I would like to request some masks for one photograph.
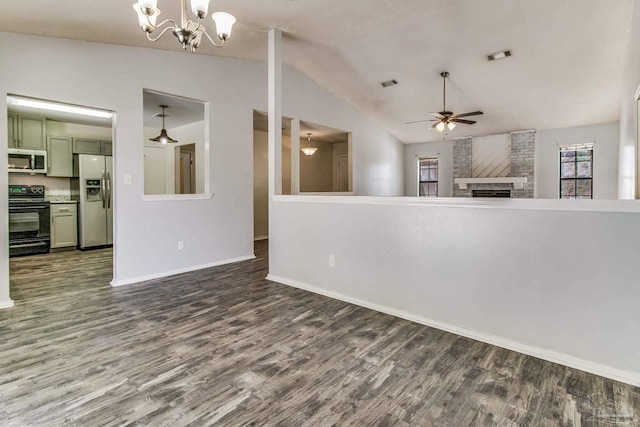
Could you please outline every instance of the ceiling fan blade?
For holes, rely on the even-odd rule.
[[[419,123],[431,121],[438,121],[440,120],[428,119],[424,119],[422,120],[406,122],[403,124],[408,124]]]
[[[472,124],[476,123],[476,121],[468,120],[454,118],[450,120],[450,121],[458,123],[468,124]]]
[[[428,113],[430,114],[438,119],[442,119],[444,116],[439,112],[432,112]]]
[[[473,111],[475,112],[470,112],[461,114],[457,114],[452,117],[454,118],[466,117],[478,115],[482,115],[484,113],[481,111]]]

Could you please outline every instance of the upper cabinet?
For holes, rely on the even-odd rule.
[[[47,176],[64,177],[73,177],[72,148],[72,141],[70,137],[48,136],[47,141],[47,157],[48,165]]]
[[[73,138],[73,154],[89,154],[108,155],[112,155],[112,141],[106,141],[87,139]]]
[[[112,155],[112,141],[101,141],[101,154],[106,155]]]
[[[46,138],[45,119],[42,117],[8,114],[8,146],[11,148],[42,150],[46,150]]]
[[[8,148],[17,148],[17,133],[16,129],[17,125],[17,119],[15,115],[9,114],[7,119],[8,135]]]

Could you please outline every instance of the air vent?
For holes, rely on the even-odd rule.
[[[497,52],[493,54],[487,55],[487,57],[488,61],[492,61],[497,60],[504,59],[511,56],[512,54],[510,50],[506,50],[506,51]]]
[[[399,84],[398,83],[398,81],[394,79],[392,80],[390,80],[382,82],[381,85],[384,88]]]

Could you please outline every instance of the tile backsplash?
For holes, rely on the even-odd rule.
[[[9,184],[34,185],[45,185],[45,193],[48,198],[63,199],[69,199],[71,194],[70,187],[70,178],[47,177],[47,176],[38,174],[34,175],[13,173],[9,173]]]

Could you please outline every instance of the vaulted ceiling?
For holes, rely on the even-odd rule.
[[[447,88],[447,107],[455,112],[484,111],[477,124],[470,126],[461,125],[449,133],[449,137],[493,134],[522,129],[546,129],[614,121],[618,119],[622,80],[626,58],[633,0],[453,0],[443,1],[421,0],[218,0],[211,3],[210,10],[222,10],[234,14],[238,20],[229,43],[219,50],[204,43],[197,53],[264,60],[267,56],[267,29],[277,27],[284,31],[284,62],[305,73],[320,85],[363,112],[406,144],[440,139],[443,135],[428,129],[429,123],[405,125],[404,122],[429,118],[429,112],[442,110],[442,70],[451,72]],[[175,38],[170,33],[157,43],[148,42],[138,27],[131,0],[90,1],[82,0],[0,0],[0,30],[5,31],[181,51]],[[179,18],[179,0],[159,0],[163,18]],[[485,55],[510,48],[514,55],[504,60],[488,62]],[[400,84],[384,89],[379,83],[395,78]]]

